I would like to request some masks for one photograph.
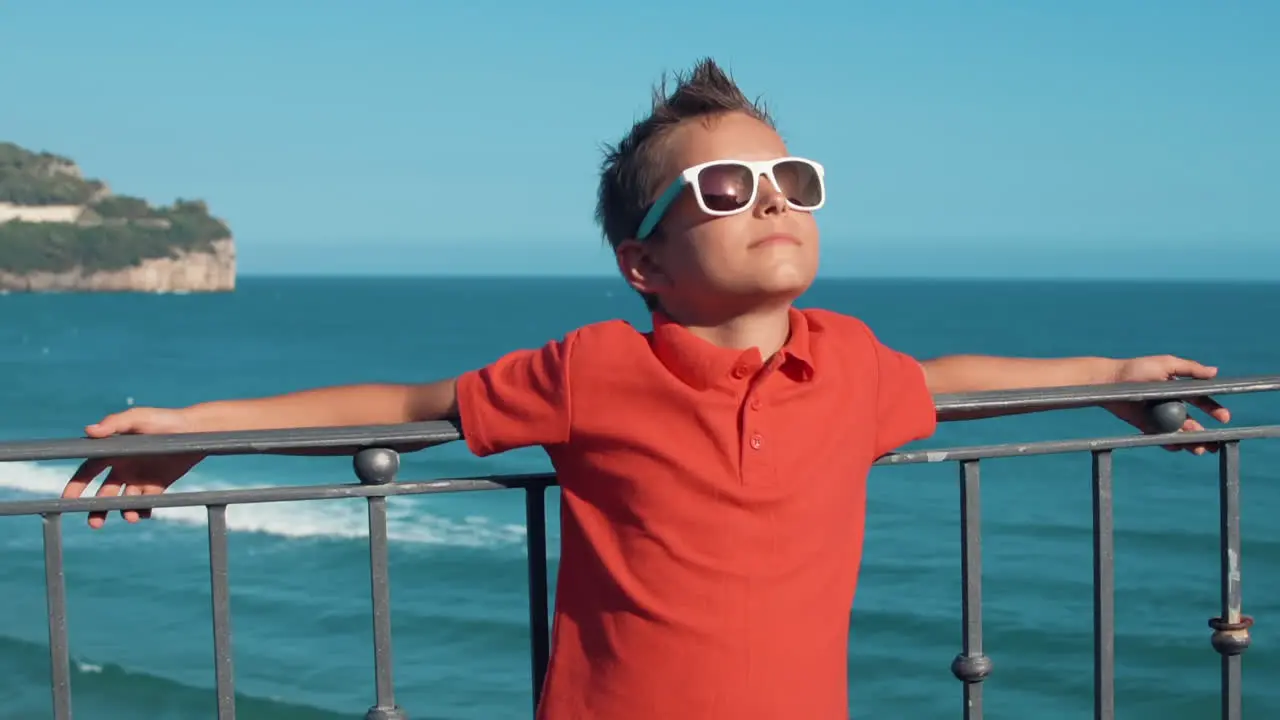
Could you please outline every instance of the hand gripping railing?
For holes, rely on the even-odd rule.
[[[399,449],[418,449],[460,440],[459,427],[447,421],[406,425],[9,442],[0,444],[0,462],[197,453],[215,455],[290,453],[307,450],[352,454],[358,484],[272,487],[135,496],[0,502],[0,516],[41,515],[43,519],[53,718],[71,719],[70,669],[61,524],[64,513],[204,506],[208,515],[217,715],[220,720],[235,718],[233,656],[228,570],[226,507],[233,504],[363,497],[368,504],[376,704],[367,711],[366,720],[404,720],[408,716],[395,702],[392,665],[386,500],[388,496],[520,488],[526,497],[532,697],[536,706],[549,654],[545,490],[556,482],[553,475],[541,474],[398,482]],[[1240,575],[1240,443],[1247,440],[1280,438],[1280,424],[1172,434],[1187,415],[1183,401],[1201,396],[1280,391],[1280,375],[1229,380],[1164,382],[940,396],[935,401],[943,417],[1084,407],[1123,402],[1145,402],[1161,434],[912,451],[885,456],[876,465],[953,462],[959,464],[963,644],[950,669],[963,684],[963,717],[978,720],[983,716],[982,688],[994,665],[983,649],[979,461],[1017,456],[1089,452],[1093,457],[1094,675],[1095,718],[1114,719],[1114,544],[1112,498],[1112,452],[1128,448],[1219,443],[1221,579],[1221,613],[1210,621],[1212,646],[1222,657],[1221,716],[1228,720],[1241,718],[1241,655],[1249,646],[1252,618],[1243,614]]]

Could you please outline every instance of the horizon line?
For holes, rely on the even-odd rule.
[[[1076,283],[1119,282],[1157,284],[1233,283],[1259,285],[1280,285],[1280,278],[1271,279],[1254,277],[1222,276],[1098,276],[1073,275],[1065,276],[1035,275],[1016,276],[1000,275],[911,275],[881,274],[873,275],[837,274],[816,277],[815,283],[824,280],[962,282],[1031,282]],[[601,280],[622,279],[612,274],[467,272],[459,273],[289,273],[252,271],[238,273],[238,279],[263,280]]]

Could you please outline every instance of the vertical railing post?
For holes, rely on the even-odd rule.
[[[235,703],[232,634],[229,591],[226,505],[211,505],[206,508],[208,523],[208,533],[215,664],[217,718],[221,720],[234,720],[236,711]]]
[[[1221,708],[1223,720],[1238,720],[1242,717],[1241,654],[1249,647],[1252,618],[1242,614],[1240,513],[1240,451],[1238,440],[1222,444],[1219,462],[1221,577],[1221,615],[1208,621],[1214,631],[1211,637],[1212,646],[1222,657],[1221,696]]]
[[[367,711],[364,720],[408,720],[405,712],[395,704],[392,664],[387,513],[385,497],[368,497],[370,569],[374,646],[376,704]],[[354,458],[355,472],[362,483],[380,485],[393,482],[399,469],[399,455],[395,451],[381,448],[370,448],[359,451]]]
[[[967,460],[960,463],[960,502],[963,647],[963,652],[952,661],[951,670],[956,678],[963,682],[964,716],[965,720],[979,720],[983,717],[982,696],[982,683],[992,670],[992,662],[983,652],[982,625],[981,528],[979,482],[979,461]]]
[[[54,720],[71,720],[70,659],[67,624],[65,575],[60,513],[43,514],[43,540],[50,654],[51,684]]]
[[[1115,524],[1114,504],[1112,495],[1111,450],[1093,451],[1093,715],[1098,720],[1116,720],[1116,685]]]
[[[1096,720],[1114,720],[1114,662],[1115,648],[1114,615],[1114,535],[1112,453],[1107,450],[1092,452],[1093,547],[1094,643],[1094,700]]]
[[[546,520],[545,495],[546,486],[540,483],[525,490],[526,518],[527,571],[528,575],[531,672],[532,698],[535,714],[539,703],[549,655],[548,600]]]

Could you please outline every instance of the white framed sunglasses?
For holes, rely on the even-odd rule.
[[[729,216],[752,208],[758,196],[760,176],[764,176],[785,196],[788,206],[796,210],[810,212],[821,208],[825,201],[825,172],[822,165],[809,159],[797,157],[785,157],[769,160],[755,161],[728,159],[707,162],[685,169],[658,198],[645,215],[636,234],[637,241],[649,236],[683,189],[690,186],[700,211],[712,216]]]

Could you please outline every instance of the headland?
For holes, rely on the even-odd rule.
[[[204,201],[179,199],[167,206],[153,206],[141,198],[114,194],[105,182],[85,176],[74,160],[50,153],[30,151],[12,143],[0,142],[0,291],[33,292],[227,292],[235,290],[236,256],[233,234],[225,222],[211,215]]]

